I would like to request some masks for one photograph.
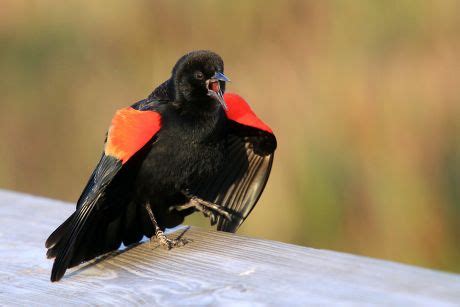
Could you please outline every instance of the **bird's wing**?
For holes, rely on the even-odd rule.
[[[78,202],[76,211],[60,226],[50,235],[45,244],[48,249],[47,255],[50,259],[56,257],[53,267],[51,281],[59,280],[67,268],[78,264],[97,255],[117,248],[121,244],[122,234],[114,235],[110,228],[116,218],[110,218],[106,215],[115,210],[107,210],[108,207],[117,205],[117,201],[112,201],[107,194],[113,194],[113,183],[117,181],[117,176],[130,167],[132,167],[131,158],[138,153],[152,140],[161,128],[161,117],[159,113],[151,110],[145,111],[136,110],[130,106],[117,111],[113,119],[107,135],[104,152],[101,159],[89,180]],[[99,228],[105,227],[103,236],[109,236],[114,238],[109,239],[105,237],[98,241],[95,237],[87,238],[94,230],[96,223]],[[79,248],[80,243],[86,239],[90,240],[103,242],[101,246],[96,246],[90,242],[86,242],[88,248]],[[110,189],[110,193],[106,192]]]
[[[229,232],[235,232],[252,210],[260,197],[268,180],[274,157],[274,152],[277,146],[276,139],[270,127],[257,117],[243,98],[235,94],[225,94],[224,98],[229,108],[226,112],[230,125],[230,131],[227,140],[228,144],[227,160],[219,174],[201,183],[190,192],[199,197],[225,207],[232,215],[231,222],[220,216],[211,218],[211,223],[217,222],[217,229]]]

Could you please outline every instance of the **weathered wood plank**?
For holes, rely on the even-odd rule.
[[[386,261],[250,238],[224,233],[193,228],[185,232],[185,236],[194,241],[184,247],[166,251],[154,243],[144,243],[104,259],[86,264],[68,272],[60,283],[49,283],[51,263],[45,256],[44,239],[66,217],[72,212],[74,207],[58,201],[5,191],[0,191],[0,300],[0,304],[11,305],[90,304],[159,304],[173,305],[198,304],[251,305],[257,304],[290,305],[351,303],[397,305],[451,305],[460,304],[460,276]],[[186,228],[182,227],[173,234],[181,233]]]

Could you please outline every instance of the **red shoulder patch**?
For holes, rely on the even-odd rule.
[[[154,111],[142,111],[136,110],[130,107],[129,107],[118,110],[112,120],[108,133],[105,149],[105,154],[112,156],[122,161],[123,165],[151,139],[161,128],[161,115]]]
[[[274,134],[270,127],[257,117],[246,101],[237,94],[229,93],[224,94],[224,99],[226,103],[228,108],[226,112],[227,117],[232,120],[240,124],[248,126],[262,130]]]

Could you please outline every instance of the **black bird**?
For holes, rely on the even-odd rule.
[[[116,112],[106,137],[104,152],[77,202],[76,211],[50,235],[46,242],[48,258],[55,258],[50,281],[57,281],[62,278],[66,269],[118,248],[122,243],[127,245],[140,241],[144,236],[157,238],[162,246],[169,248],[182,245],[187,241],[168,239],[163,232],[164,228],[174,227],[183,222],[184,217],[196,211],[203,212],[219,230],[235,232],[252,210],[261,195],[269,176],[276,147],[276,139],[271,129],[258,118],[243,99],[235,94],[224,94],[227,77],[223,74],[224,64],[220,56],[210,51],[194,51],[180,58],[173,69],[171,78],[154,90],[148,98]]]

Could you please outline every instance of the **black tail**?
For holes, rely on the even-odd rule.
[[[47,255],[48,258],[56,258],[53,265],[51,276],[51,281],[57,281],[62,278],[67,268],[71,266],[71,262],[74,263],[82,259],[75,259],[74,257],[76,246],[80,243],[87,232],[89,227],[88,219],[91,215],[91,210],[93,206],[89,205],[89,206],[82,207],[74,213],[50,235],[46,242],[45,246],[48,248]]]
[[[148,215],[144,212],[139,212],[142,208],[133,203],[124,204],[120,203],[112,207],[93,205],[82,206],[75,212],[61,225],[50,235],[45,244],[48,249],[47,254],[47,258],[55,258],[51,275],[51,281],[57,281],[62,278],[67,269],[78,265],[84,262],[111,251],[118,249],[122,242],[126,245],[132,244],[140,241],[144,235],[152,235],[154,230],[149,220],[144,221],[143,217]]]

